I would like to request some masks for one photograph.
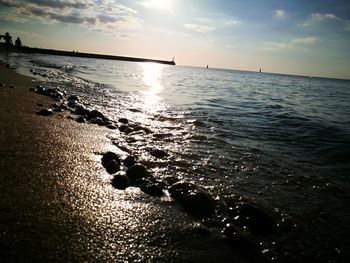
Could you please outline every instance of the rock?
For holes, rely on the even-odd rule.
[[[172,185],[169,189],[170,196],[179,202],[182,207],[189,213],[196,217],[200,218],[207,217],[213,215],[214,211],[215,211],[216,203],[214,198],[207,190],[192,183],[182,180]]]
[[[112,180],[112,186],[117,189],[121,190],[125,190],[129,185],[130,187],[130,182],[128,177],[127,177],[125,173],[121,172],[118,172],[114,177]]]
[[[240,202],[235,204],[235,206],[229,208],[229,212],[230,216],[234,217],[236,221],[237,225],[248,227],[250,231],[254,234],[267,234],[271,232],[276,226],[276,220],[265,211],[257,206],[249,203]]]
[[[74,109],[81,106],[81,104],[76,100],[67,100],[67,106]]]
[[[37,106],[39,107],[43,107],[45,105],[41,103],[38,103]]]
[[[132,112],[143,112],[139,109],[131,108],[127,109]]]
[[[135,184],[137,180],[144,178],[151,178],[151,176],[144,165],[137,163],[128,168],[128,169],[126,172],[126,174],[129,178],[132,185],[134,185]]]
[[[90,111],[88,115],[88,119],[92,119],[99,118],[105,121],[108,119],[99,111],[97,110],[93,110],[91,111]]]
[[[164,195],[162,185],[155,181],[151,181],[151,180],[145,178],[141,178],[135,182],[135,186],[136,185],[145,193],[151,196],[158,197],[160,197]]]
[[[53,114],[53,113],[52,109],[43,109],[41,110],[35,114],[42,116],[49,116]]]
[[[120,167],[121,162],[120,164],[120,160],[118,156],[118,155],[112,152],[107,152],[102,156],[101,160],[102,166],[106,168],[107,164],[112,160],[115,160]]]
[[[75,120],[79,123],[85,123],[86,121],[84,117],[82,116],[80,116]]]
[[[76,95],[72,95],[68,97],[67,100],[74,100],[79,102],[80,100],[78,96]]]
[[[98,117],[97,118],[89,119],[89,122],[92,124],[96,124],[101,126],[105,125],[105,124],[104,120]]]
[[[168,176],[164,178],[163,181],[166,185],[170,186],[182,180],[176,177],[170,176]]]
[[[120,169],[120,163],[117,162],[119,161],[117,161],[113,159],[113,160],[108,161],[105,166],[106,171],[110,174],[113,174],[119,171]]]
[[[120,125],[122,126],[118,126],[120,127],[118,128],[120,132],[122,132],[128,134],[132,132],[133,131],[129,126],[125,125]]]
[[[73,113],[77,115],[86,116],[86,117],[89,116],[90,112],[90,110],[86,109],[84,106],[80,105],[78,106],[77,106],[73,112]]]
[[[232,224],[227,224],[222,231],[223,235],[227,238],[230,244],[235,247],[239,248],[243,250],[249,250],[252,246],[252,242],[246,234],[242,232],[238,229]]]
[[[169,156],[169,154],[162,150],[158,149],[151,149],[149,153],[153,156],[157,158],[163,158]]]
[[[136,163],[136,158],[133,156],[130,155],[128,156],[123,160],[123,164],[127,167],[130,167]]]
[[[17,88],[15,86],[11,85],[9,85],[9,88],[13,89]]]
[[[106,126],[106,127],[113,130],[117,129],[117,127],[113,124],[109,124],[107,125]]]
[[[147,134],[153,133],[152,132],[149,128],[141,126],[142,125],[134,124],[132,128],[134,132],[135,131],[143,131]]]
[[[124,118],[119,118],[118,122],[119,120],[119,122],[124,124],[128,124],[129,120],[128,122],[128,119]]]

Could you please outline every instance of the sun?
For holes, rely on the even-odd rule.
[[[144,1],[143,5],[148,8],[166,9],[171,9],[172,4],[172,0],[148,0]]]

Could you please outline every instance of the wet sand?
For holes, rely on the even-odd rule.
[[[110,183],[111,177],[102,167],[99,154],[110,149],[122,155],[107,137],[112,131],[96,125],[81,124],[66,118],[69,113],[61,113],[46,117],[34,114],[42,108],[41,104],[47,107],[53,103],[51,99],[35,94],[28,89],[34,85],[30,78],[21,76],[0,66],[0,84],[4,83],[5,87],[0,88],[0,262],[182,262],[244,262],[239,252],[228,245],[222,237],[219,229],[207,229],[192,217],[183,212],[182,208],[166,197],[161,199],[148,196],[136,188],[131,187],[124,191],[114,189]]]

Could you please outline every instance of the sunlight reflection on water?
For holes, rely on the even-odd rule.
[[[142,81],[146,85],[148,89],[142,93],[144,96],[144,105],[141,107],[146,111],[154,113],[157,112],[163,108],[162,102],[162,98],[157,94],[164,88],[162,84],[162,78],[164,66],[159,64],[151,63],[139,63],[139,68],[140,66],[143,72]]]

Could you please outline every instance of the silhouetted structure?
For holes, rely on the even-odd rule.
[[[15,44],[18,54],[20,54],[22,45],[22,43],[19,37],[18,37],[15,42]]]

